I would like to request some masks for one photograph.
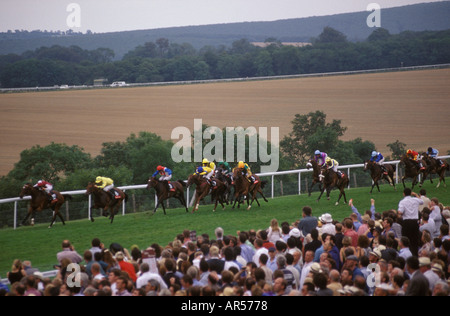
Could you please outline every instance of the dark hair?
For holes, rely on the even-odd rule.
[[[310,216],[311,216],[312,212],[312,208],[308,206],[303,207],[303,210],[302,210],[305,215]]]
[[[419,268],[419,259],[416,257],[412,256],[408,258],[407,258],[406,262],[407,266],[413,270],[418,270]]]
[[[405,188],[404,191],[404,195],[407,196],[411,196],[412,192],[413,191],[409,188]]]

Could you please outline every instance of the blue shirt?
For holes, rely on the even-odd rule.
[[[378,155],[374,157],[371,158],[370,161],[375,162],[380,162],[383,158],[384,160],[384,156],[380,153],[378,153]]]
[[[167,168],[166,168],[162,171],[164,173],[162,174],[168,176],[172,175],[172,170]],[[161,173],[158,171],[156,171],[152,176],[152,177],[156,177],[156,176]]]
[[[298,228],[303,234],[303,236],[306,236],[311,233],[312,230],[317,227],[318,223],[318,221],[316,217],[308,216],[301,220],[298,226]]]
[[[438,156],[439,156],[439,152],[438,150],[433,148],[431,152],[432,153],[428,152],[428,153],[430,157],[435,158]]]

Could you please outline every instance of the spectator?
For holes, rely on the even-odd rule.
[[[276,219],[272,219],[271,222],[270,226],[268,230],[268,241],[272,243],[276,243],[278,240],[282,239],[282,231],[280,228]]]
[[[408,237],[402,237],[400,240],[399,244],[400,250],[398,255],[406,260],[410,257],[414,255],[412,253],[410,250],[410,242]]]
[[[116,285],[117,283],[117,289],[116,296],[132,296],[132,294],[127,290],[128,283],[127,279],[123,277],[119,277],[117,280]]]
[[[126,272],[133,282],[136,282],[137,278],[136,273],[134,266],[130,263],[125,261],[125,256],[123,252],[119,251],[120,252],[117,252],[115,256],[117,260],[121,270],[125,272]]]
[[[62,243],[62,251],[57,254],[57,259],[60,264],[63,259],[66,258],[70,260],[73,263],[80,264],[83,260],[83,258],[76,252],[74,247],[70,242],[69,240],[64,240]]]
[[[419,267],[419,258],[412,256],[407,259],[406,264],[406,269],[411,277],[411,279],[406,292],[406,296],[429,296],[429,283],[426,277],[420,272]]]
[[[94,238],[91,243],[92,247],[90,250],[91,253],[94,258],[95,253],[101,253],[104,246],[101,242],[99,238]]]
[[[411,252],[414,256],[418,257],[419,237],[419,226],[418,222],[419,218],[419,206],[424,204],[423,200],[419,198],[419,196],[407,187],[404,191],[404,199],[400,201],[399,205],[398,210],[399,215],[403,217],[402,232],[402,236],[408,237],[410,244]]]
[[[311,231],[317,227],[318,223],[318,222],[317,218],[312,216],[312,210],[310,207],[306,206],[302,209],[302,216],[303,218],[298,225],[298,229],[302,232],[303,236],[306,236],[311,233]]]
[[[351,237],[352,243],[350,244],[354,247],[357,247],[358,238],[358,234],[353,228],[353,224],[354,224],[353,220],[349,219],[345,219],[344,222],[344,236],[346,236]]]
[[[10,271],[7,273],[7,277],[10,283],[10,284],[14,284],[16,282],[20,282],[24,276],[25,277],[27,275],[24,269],[23,268],[22,262],[18,259],[17,259],[15,260],[14,260]]]

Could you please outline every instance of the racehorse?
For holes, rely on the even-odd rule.
[[[206,179],[201,174],[196,173],[189,176],[187,186],[189,187],[194,184],[196,185],[196,191],[195,196],[194,207],[192,213],[198,211],[200,202],[208,195],[211,193],[212,202],[215,202],[215,206],[212,212],[215,212],[219,201],[223,209],[225,209],[224,202],[224,196],[226,192],[226,187],[223,182],[215,178],[216,185],[213,189]]]
[[[268,203],[268,201],[264,195],[262,190],[267,182],[268,181],[261,181],[257,175],[253,175],[254,179],[255,179],[254,183],[250,183],[244,174],[244,170],[240,168],[235,168],[233,171],[233,176],[235,188],[235,201],[233,205],[233,210],[237,202],[239,207],[242,202],[240,201],[241,197],[245,197],[247,200],[248,209],[246,210],[250,210],[255,199],[258,205],[261,206],[257,198],[258,193],[263,197],[264,201]],[[252,194],[252,199],[250,203],[249,199],[249,195]]]
[[[424,173],[424,171],[419,169],[420,168],[416,162],[411,159],[406,155],[404,155],[400,161],[405,165],[405,174],[402,178],[402,182],[405,189],[406,187],[405,183],[405,179],[409,178],[413,179],[412,184],[412,189],[414,189],[414,187],[418,182],[418,176],[422,173]],[[422,161],[423,165],[426,166],[426,162]],[[422,185],[424,180],[423,180],[420,185],[421,187]]]
[[[447,187],[445,181],[445,179],[446,171],[450,171],[450,165],[444,160],[442,160],[442,165],[439,164],[438,160],[431,157],[426,153],[423,153],[423,159],[427,164],[427,168],[424,174],[424,182],[429,173],[431,183],[433,183],[432,176],[432,174],[438,174],[439,178],[439,182],[436,188],[440,188],[441,182],[443,182],[445,187]]]
[[[382,179],[387,180],[390,184],[392,186],[396,189],[394,181],[394,174],[397,168],[393,165],[388,164],[384,165],[386,169],[388,174],[385,174],[382,169],[381,166],[376,163],[372,161],[365,161],[364,164],[364,171],[370,170],[372,179],[373,181],[372,190],[371,188],[370,194],[372,194],[374,187],[377,186],[378,191],[381,192],[377,181],[384,180]]]
[[[39,212],[45,209],[49,209],[53,210],[53,216],[51,224],[48,228],[51,228],[56,220],[56,215],[60,218],[64,226],[65,222],[59,210],[64,203],[66,199],[71,199],[71,195],[61,195],[60,192],[54,190],[51,192],[57,196],[57,202],[53,203],[46,192],[38,188],[33,187],[33,185],[29,183],[24,185],[20,194],[20,198],[23,199],[24,196],[30,195],[32,198],[28,211],[27,215],[22,222],[23,226],[31,215],[31,225],[34,226],[34,220],[35,212]]]
[[[92,209],[102,209],[102,215],[106,217],[108,216],[108,210],[111,213],[109,218],[111,219],[111,224],[113,223],[114,217],[119,207],[125,199],[125,203],[128,199],[128,195],[118,188],[114,188],[115,192],[119,193],[120,198],[112,198],[110,194],[102,189],[97,187],[94,183],[89,183],[86,189],[86,195],[88,196],[92,194],[94,197],[94,206],[91,207],[90,213],[91,219],[90,217],[91,222],[95,222],[92,213]]]
[[[230,200],[231,194],[231,189],[233,186],[231,177],[228,173],[227,175],[226,172],[224,169],[220,168],[218,168],[215,173],[215,178],[223,182],[226,187],[226,191],[224,197],[225,200],[228,206]]]
[[[162,181],[164,182],[158,181],[155,177],[149,178],[147,189],[149,190],[154,188],[156,192],[158,202],[155,207],[153,214],[155,213],[160,204],[163,207],[164,215],[166,215],[166,211],[165,206],[163,202],[171,198],[175,198],[179,200],[186,209],[186,212],[188,212],[187,204],[184,195],[184,188],[186,185],[184,181],[180,180],[175,182],[170,182],[174,189],[174,191],[169,190],[168,183],[167,181]]]
[[[330,193],[333,188],[336,187],[340,190],[340,194],[337,203],[336,201],[336,206],[339,205],[339,202],[343,195],[345,204],[347,204],[346,196],[345,192],[345,188],[348,187],[349,182],[349,178],[346,174],[342,174],[342,178],[340,180],[338,174],[331,169],[327,169],[326,167],[322,168],[320,177],[322,178],[323,186],[321,193],[317,201],[319,202],[325,190],[327,191],[327,199],[330,200]]]
[[[321,171],[320,167],[314,158],[310,159],[306,166],[308,170],[312,168],[313,168],[313,180],[311,184],[308,189],[309,198],[311,196],[312,190],[314,186],[318,183],[319,183],[319,187],[321,191],[322,189],[322,183],[319,176],[320,176]]]

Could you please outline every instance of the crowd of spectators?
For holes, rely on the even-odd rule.
[[[54,279],[44,278],[42,273],[31,267],[31,263],[15,260],[8,276],[11,284],[10,288],[0,284],[1,295],[30,296],[220,296],[449,296],[450,258],[450,209],[446,208],[436,199],[427,199],[425,190],[419,195],[406,188],[397,209],[376,213],[375,200],[371,200],[370,210],[361,214],[351,200],[349,204],[349,217],[340,222],[333,220],[332,214],[315,214],[310,207],[303,207],[301,219],[293,223],[280,223],[274,218],[266,229],[233,232],[225,232],[219,226],[212,237],[207,234],[197,235],[189,230],[185,230],[167,245],[152,244],[147,250],[133,246],[128,250],[114,242],[107,247],[97,238],[92,239],[92,247],[80,255],[68,240],[62,241],[62,251],[56,254],[58,274]]]

